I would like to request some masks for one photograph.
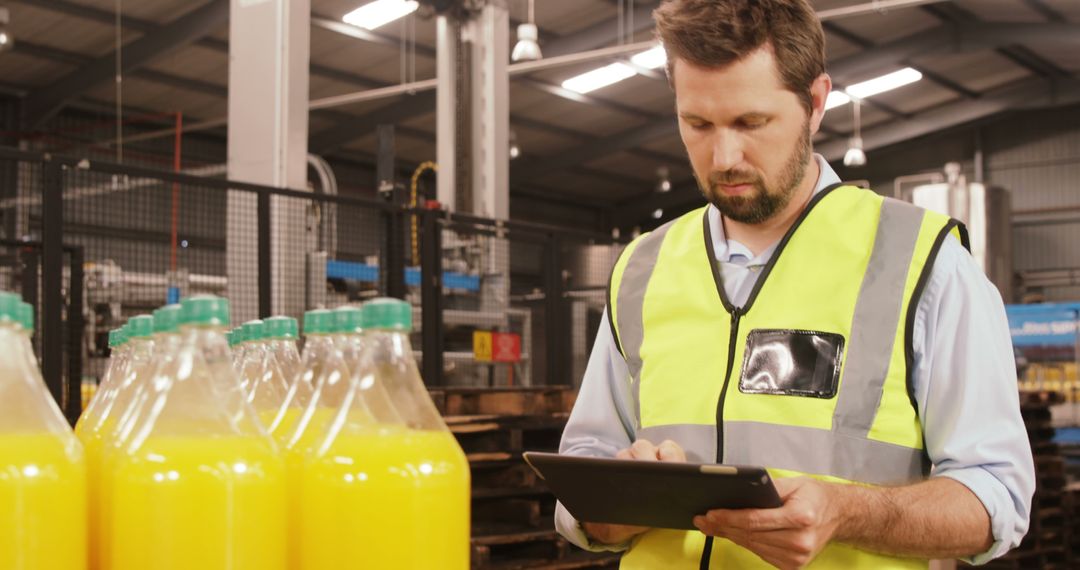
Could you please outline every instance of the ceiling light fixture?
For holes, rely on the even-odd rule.
[[[517,29],[518,41],[513,50],[511,58],[513,62],[538,60],[542,58],[542,54],[538,42],[538,28],[535,22],[535,11],[534,0],[529,0],[528,5],[528,22],[520,24]]]
[[[584,94],[613,84],[634,76],[637,72],[631,67],[622,63],[613,63],[608,65],[573,77],[562,82],[562,87],[580,94]]]
[[[923,74],[912,68],[908,67],[885,75],[854,84],[841,91],[834,91],[830,92],[825,105],[825,110],[829,110],[851,102],[853,98],[863,99],[901,87],[921,80]]]
[[[509,158],[512,160],[518,158],[521,154],[521,150],[517,140],[515,131],[511,130],[509,133]]]
[[[859,167],[864,166],[867,162],[867,158],[863,148],[863,142],[861,136],[861,100],[856,97],[853,101],[854,125],[854,135],[849,142],[849,148],[844,155],[843,162],[845,166],[852,167]]]
[[[669,192],[672,188],[672,184],[670,180],[670,172],[667,166],[662,166],[657,171],[657,175],[659,179],[657,190],[661,193]]]
[[[415,12],[419,7],[419,2],[415,0],[375,0],[356,9],[343,16],[342,20],[346,23],[368,30],[373,30]]]
[[[919,81],[922,77],[921,72],[909,67],[885,75],[849,86],[845,91],[851,97],[863,99],[888,91]]]
[[[852,100],[846,93],[839,91],[833,91],[828,94],[825,106],[826,111],[843,105],[848,103]]]
[[[633,66],[622,63],[613,63],[606,66],[586,72],[563,81],[562,86],[567,89],[583,94],[605,87],[634,76],[638,73]],[[631,62],[634,66],[651,70],[666,66],[666,53],[661,44],[655,47],[638,53],[631,57]]]
[[[14,48],[14,38],[8,28],[10,17],[8,8],[4,7],[0,7],[0,52],[8,51]]]
[[[631,57],[631,60],[635,65],[649,69],[657,69],[665,66],[667,61],[666,52],[662,45],[659,45],[646,51],[637,54]]]

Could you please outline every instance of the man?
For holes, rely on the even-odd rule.
[[[823,31],[807,0],[667,0],[654,15],[668,58],[668,73],[675,93],[680,133],[707,205],[632,242],[615,266],[610,284],[607,323],[600,329],[577,403],[563,437],[561,453],[654,461],[690,461],[756,465],[769,467],[785,505],[775,510],[713,511],[694,519],[700,533],[577,522],[560,504],[555,517],[559,532],[583,548],[625,551],[622,568],[744,568],[770,565],[782,568],[918,568],[933,558],[963,558],[982,563],[1015,547],[1026,532],[1034,486],[1033,462],[1020,414],[1010,338],[1001,298],[965,250],[963,228],[954,220],[844,185],[821,156],[812,154],[811,138],[820,126],[832,80],[825,72]]]

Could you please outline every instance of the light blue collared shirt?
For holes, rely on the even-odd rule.
[[[942,246],[916,310],[913,332],[915,397],[924,433],[924,445],[933,464],[932,477],[949,477],[965,485],[980,499],[990,516],[994,542],[990,549],[968,561],[979,564],[997,557],[1018,545],[1027,531],[1035,482],[1033,459],[1019,407],[1017,379],[1010,334],[1003,303],[998,292],[957,239],[949,235]],[[634,414],[627,366],[613,339],[604,314],[579,394],[562,439],[559,453],[586,456],[611,456],[632,444]],[[745,245],[725,237],[720,211],[709,205],[708,211],[715,255],[720,264],[726,294],[735,306],[744,305],[762,270],[777,249],[775,244],[755,256]],[[562,535],[581,548],[621,550],[627,545],[608,547],[589,543],[576,520],[559,504],[556,511],[556,527]],[[814,154],[821,170],[814,193],[841,181],[822,156]]]

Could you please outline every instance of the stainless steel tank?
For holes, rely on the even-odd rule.
[[[964,223],[970,236],[971,252],[976,261],[998,289],[1006,303],[1013,302],[1013,283],[1011,202],[1008,190],[975,182],[968,182],[960,172],[959,165],[951,164],[946,166],[946,182],[919,185],[913,188],[909,194],[901,197],[921,207],[948,215]]]

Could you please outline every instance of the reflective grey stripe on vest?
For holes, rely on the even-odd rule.
[[[702,463],[716,463],[716,425],[687,424],[678,424],[674,425],[667,425],[651,426],[639,429],[636,438],[648,440],[656,446],[666,440],[672,440],[683,448],[689,462]]]
[[[730,464],[759,465],[817,475],[827,475],[874,485],[898,485],[924,480],[928,467],[922,450],[858,437],[830,430],[752,422],[724,422],[725,462]]]
[[[764,466],[815,475],[824,475],[876,485],[897,485],[923,480],[926,474],[925,456],[921,450],[820,429],[755,422],[725,422],[725,464]],[[636,435],[657,445],[666,440],[673,440],[685,450],[688,462],[715,463],[716,431],[714,425],[686,424],[646,426]]]
[[[912,205],[891,199],[884,199],[873,248],[856,303],[843,375],[833,419],[833,429],[848,435],[865,438],[869,433],[881,401],[900,322],[903,298],[908,273],[920,231],[924,212]]]
[[[647,235],[633,251],[624,269],[616,301],[618,307],[616,324],[620,341],[632,380],[632,385],[635,414],[635,428],[640,430],[641,424],[640,399],[640,379],[642,364],[640,353],[644,335],[643,322],[644,297],[666,233],[674,222],[669,222]]]

